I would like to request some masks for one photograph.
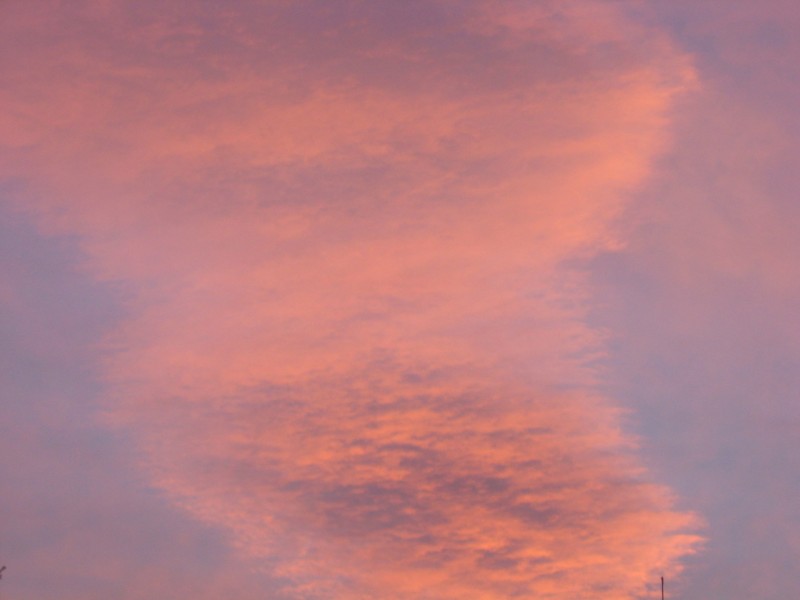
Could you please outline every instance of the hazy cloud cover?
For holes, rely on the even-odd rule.
[[[589,322],[595,286],[614,280],[635,308],[604,318],[619,332],[648,331],[636,318],[636,292],[659,288],[648,300],[662,303],[664,336],[685,329],[700,337],[714,304],[675,300],[710,283],[707,275],[745,268],[729,252],[740,237],[690,191],[713,170],[690,171],[705,142],[739,159],[726,124],[740,122],[745,147],[758,135],[780,137],[780,127],[759,120],[752,103],[712,104],[728,92],[702,70],[662,29],[632,17],[638,2],[362,2],[331,1],[196,3],[156,2],[10,2],[3,6],[0,172],[9,251],[4,260],[3,309],[9,316],[8,361],[37,357],[8,371],[10,397],[59,397],[67,408],[47,418],[19,402],[20,427],[4,438],[23,460],[16,474],[63,466],[37,437],[44,431],[71,431],[68,465],[97,463],[99,487],[64,504],[116,507],[126,517],[184,535],[153,534],[153,547],[208,549],[186,563],[160,557],[189,579],[215,572],[206,596],[258,597],[258,589],[286,598],[636,598],[665,575],[675,577],[699,540],[700,520],[691,509],[717,510],[665,464],[658,464],[660,481],[643,467],[634,435],[622,428],[622,404],[608,393],[600,362],[619,361],[617,376],[634,382],[658,337],[632,336],[628,359],[607,352],[608,332]],[[111,516],[86,540],[88,515],[68,527],[58,548],[94,545],[117,535]],[[131,588],[129,598],[151,597],[163,584],[177,597],[198,597],[197,588],[152,575],[147,587]],[[643,212],[661,227],[655,237],[619,228],[620,217],[636,220]],[[740,223],[781,221],[742,196]],[[17,387],[32,372],[60,373],[54,390]],[[664,164],[682,164],[681,192],[667,195],[663,178]],[[755,178],[745,169],[727,167],[721,176],[739,191]],[[113,580],[127,570],[98,561],[89,581]],[[134,564],[149,564],[138,537],[122,553]],[[792,264],[764,259],[777,270],[764,278],[779,286]],[[703,245],[683,257],[681,242],[694,226]],[[45,488],[16,485],[18,508]],[[682,209],[641,200],[656,188]],[[30,553],[29,563],[52,571],[55,557]],[[657,282],[649,289],[630,283],[641,270]],[[32,587],[10,588],[17,598],[44,597]],[[722,137],[692,133],[696,117]],[[62,597],[90,597],[88,581]],[[757,256],[766,243],[755,241],[740,256]],[[666,478],[685,496],[678,509]],[[707,404],[691,420],[708,420]],[[53,502],[37,519],[52,519]]]

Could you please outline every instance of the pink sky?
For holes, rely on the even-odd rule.
[[[790,36],[798,10],[775,1],[756,12],[747,4],[613,2],[379,1],[231,2],[222,7],[172,2],[12,2],[1,6],[0,173],[4,387],[14,421],[1,431],[10,500],[0,530],[0,563],[9,564],[0,592],[11,598],[200,598],[353,599],[648,598],[665,574],[673,597],[785,598],[792,559],[798,555],[797,510],[785,500],[796,492],[793,305],[794,237],[794,86],[785,81],[798,45]]]

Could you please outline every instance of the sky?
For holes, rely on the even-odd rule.
[[[643,599],[659,597],[662,575],[670,598],[776,599],[799,596],[800,506],[799,412],[800,336],[797,332],[798,181],[800,8],[788,1],[700,0],[233,0],[223,3],[142,0],[0,1],[0,520],[0,600],[200,599],[349,600]]]

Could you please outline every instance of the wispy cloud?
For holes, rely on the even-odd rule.
[[[596,393],[592,361],[602,354],[601,335],[584,324],[588,285],[580,271],[564,265],[620,243],[611,225],[665,143],[669,100],[692,79],[687,63],[655,32],[638,28],[605,2],[542,3],[306,1],[262,3],[235,2],[214,10],[173,5],[80,3],[43,13],[16,4],[18,54],[2,152],[20,184],[19,202],[48,230],[79,235],[93,276],[120,283],[128,292],[128,313],[104,359],[109,387],[108,416],[136,432],[154,481],[191,513],[234,530],[239,548],[276,574],[295,597],[380,598],[617,598],[640,593],[655,569],[674,570],[695,541],[691,516],[674,511],[669,491],[650,482],[634,457],[634,442],[620,430],[614,403]]]

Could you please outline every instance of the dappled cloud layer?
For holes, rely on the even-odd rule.
[[[619,245],[611,225],[665,143],[669,101],[692,81],[690,69],[664,38],[623,18],[619,3],[565,2],[277,0],[220,4],[155,2],[14,3],[15,29],[6,36],[15,49],[0,125],[7,192],[48,232],[78,236],[86,255],[87,272],[118,287],[128,310],[103,352],[108,382],[107,418],[134,431],[152,480],[190,513],[231,530],[236,546],[283,585],[287,598],[388,599],[633,598],[661,573],[674,573],[696,541],[691,516],[673,510],[669,491],[650,482],[634,458],[635,444],[621,430],[613,403],[593,390],[602,337],[583,323],[589,291],[577,264],[598,251]]]

